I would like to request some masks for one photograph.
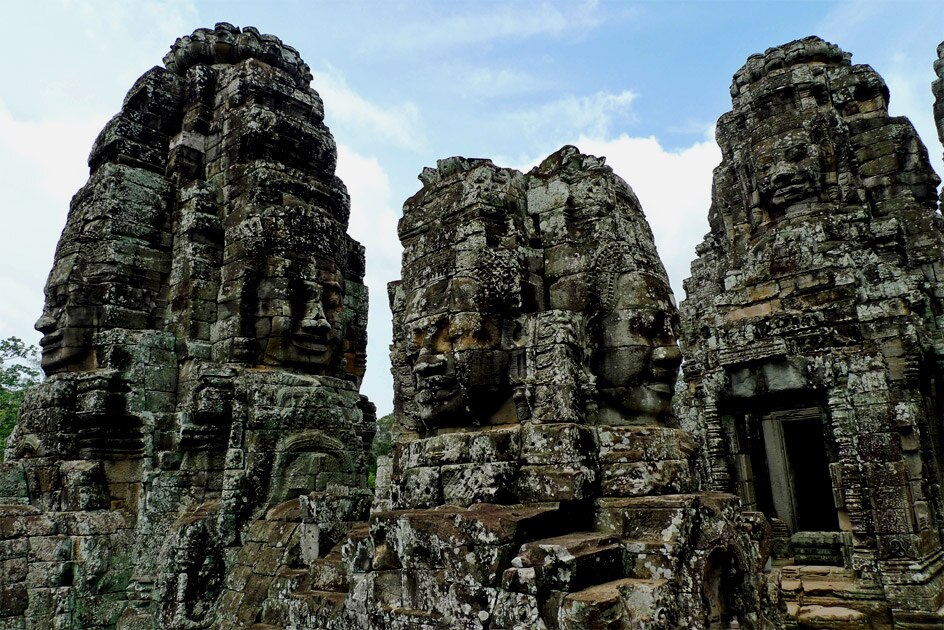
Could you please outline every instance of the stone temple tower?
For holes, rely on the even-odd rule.
[[[677,310],[645,216],[633,190],[600,159],[566,145],[526,174],[480,159],[448,158],[421,172],[422,188],[406,202],[398,233],[404,246],[402,279],[389,286],[395,322],[392,361],[396,393],[392,456],[385,475],[378,475],[377,496],[367,529],[344,545],[338,559],[348,558],[350,590],[341,606],[350,621],[327,627],[408,628],[664,628],[738,623],[760,628],[765,621],[757,576],[763,561],[751,537],[753,521],[741,518],[732,494],[696,492],[691,462],[695,442],[675,422],[671,403],[679,362]],[[290,617],[315,628],[324,617]]]
[[[133,85],[119,112],[102,130],[90,154],[90,180],[73,199],[46,288],[46,307],[38,323],[47,380],[30,393],[8,448],[1,502],[15,504],[27,570],[4,575],[4,621],[34,627],[206,627],[247,527],[272,507],[313,491],[366,494],[364,447],[373,433],[373,406],[357,393],[365,365],[367,299],[363,248],[346,234],[350,198],[335,173],[336,149],[307,66],[294,49],[253,29],[220,24],[177,40],[161,66],[149,70]]]
[[[738,493],[744,508],[763,512],[774,523],[774,580],[781,588],[790,616],[814,628],[843,616],[848,623],[900,624],[904,627],[939,627],[944,599],[941,482],[944,447],[942,425],[944,233],[934,191],[939,181],[929,164],[927,151],[907,119],[888,116],[888,87],[870,66],[850,64],[850,54],[813,36],[756,54],[735,75],[731,89],[733,109],[719,119],[717,136],[724,157],[714,176],[709,234],[698,248],[681,309],[685,384],[680,405],[683,420],[705,444],[699,473],[707,488]]]

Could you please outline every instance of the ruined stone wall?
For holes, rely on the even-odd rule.
[[[393,450],[367,527],[348,538],[331,564],[348,577],[331,585],[337,608],[325,617],[326,595],[317,596],[317,613],[282,617],[303,626],[394,628],[513,628],[670,627],[737,621],[753,628],[766,623],[756,576],[764,561],[750,537],[753,522],[740,518],[733,495],[695,492],[690,461],[694,444],[673,418],[671,402],[680,356],[675,338],[678,322],[674,301],[643,212],[630,187],[599,159],[565,146],[525,175],[480,159],[448,158],[419,175],[424,187],[406,202],[398,231],[404,245],[403,278],[389,287],[394,315],[393,367],[396,397]],[[328,591],[327,558],[318,564],[319,586]]]
[[[100,133],[89,158],[90,180],[74,197],[46,289],[46,308],[38,323],[47,380],[30,393],[9,444],[2,485],[6,527],[2,544],[18,568],[4,573],[4,620],[13,627],[208,627],[247,526],[272,507],[309,492],[366,493],[365,447],[373,434],[373,406],[357,393],[365,365],[367,299],[363,248],[346,234],[350,198],[335,173],[336,152],[310,72],[295,50],[270,35],[220,24],[177,40],[161,66],[149,70],[131,88],[120,111]]]
[[[421,172],[422,188],[404,205],[402,279],[391,284],[395,413],[392,455],[380,465],[375,495],[366,488],[365,452],[374,431],[373,406],[357,392],[365,366],[367,300],[363,248],[346,234],[350,199],[335,172],[336,150],[305,62],[277,38],[222,23],[177,40],[160,66],[141,76],[91,149],[89,183],[74,197],[49,279],[40,329],[47,380],[30,393],[0,469],[0,626],[15,628],[567,629],[600,628],[939,627],[944,586],[942,291],[944,236],[928,154],[907,120],[888,116],[888,89],[875,72],[819,38],[803,39],[751,57],[733,79],[733,109],[718,122],[723,161],[716,171],[708,234],[700,247],[679,313],[639,201],[629,186],[598,158],[565,146],[526,174],[480,159],[448,158]],[[936,120],[944,141],[944,45],[934,87]],[[686,360],[674,411],[680,333]]]
[[[733,109],[719,119],[717,137],[724,157],[714,176],[709,233],[698,247],[681,310],[685,385],[679,407],[684,420],[704,445],[700,473],[706,488],[736,492],[748,509],[766,511],[784,545],[776,554],[795,565],[838,565],[849,572],[835,576],[826,601],[857,610],[860,622],[939,623],[934,613],[942,603],[941,533],[944,522],[941,500],[941,342],[944,236],[936,198],[938,178],[929,165],[927,151],[907,119],[888,116],[888,87],[869,66],[850,64],[850,54],[813,36],[753,56],[735,75],[731,89]],[[819,566],[806,573],[784,568],[781,586],[788,591],[793,616],[808,614],[808,624],[827,623],[810,612],[812,584],[801,585]],[[805,433],[799,433],[791,421],[807,422]],[[790,434],[801,436],[803,442],[790,446]]]

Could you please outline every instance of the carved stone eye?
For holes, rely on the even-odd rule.
[[[796,145],[798,146],[789,147],[785,152],[785,157],[791,162],[800,162],[808,156],[807,148],[803,145]]]
[[[63,287],[62,289],[58,289],[49,296],[48,300],[50,308],[59,308],[65,306],[67,299],[67,292]]]

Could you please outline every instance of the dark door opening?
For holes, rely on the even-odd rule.
[[[833,496],[826,442],[823,429],[823,413],[820,406],[755,413],[746,413],[737,420],[732,454],[750,466],[736,466],[739,492],[748,509],[756,509],[783,522],[791,534],[801,531],[839,531],[839,519]]]
[[[820,418],[787,417],[780,420],[783,442],[792,478],[792,493],[794,513],[793,531],[835,531],[839,529],[837,513],[834,503],[823,434],[822,422]]]

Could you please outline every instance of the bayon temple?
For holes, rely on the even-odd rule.
[[[177,40],[161,65],[141,75],[91,149],[89,181],[73,198],[46,287],[41,330],[45,381],[30,391],[0,467],[0,629],[541,630],[711,628],[943,628],[944,616],[944,239],[937,176],[910,121],[888,114],[889,91],[880,76],[834,45],[812,36],[753,55],[733,77],[731,109],[716,127],[723,158],[714,175],[708,234],[696,250],[682,301],[677,304],[638,198],[602,159],[565,145],[525,174],[478,158],[449,157],[420,173],[421,189],[405,202],[397,234],[403,247],[401,278],[387,287],[393,320],[394,409],[391,450],[368,485],[368,455],[377,425],[374,405],[358,392],[366,364],[365,250],[347,234],[350,197],[335,173],[336,149],[308,68],[295,50],[273,36],[223,23]],[[935,63],[934,116],[944,143],[944,44]]]

